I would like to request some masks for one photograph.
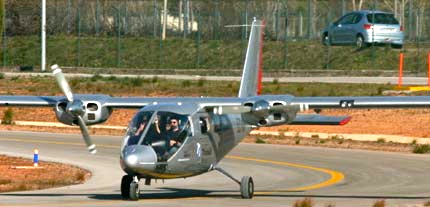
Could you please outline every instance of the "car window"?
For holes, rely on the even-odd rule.
[[[399,23],[395,18],[393,14],[380,13],[377,13],[373,14],[367,14],[367,18],[370,23],[379,24],[399,24]],[[373,15],[375,19],[375,21],[373,21],[373,20]]]
[[[337,23],[340,24],[352,24],[353,20],[353,19],[355,16],[355,14],[349,14],[345,16]]]
[[[361,21],[363,15],[361,14],[355,14],[352,21],[352,24],[355,24]]]

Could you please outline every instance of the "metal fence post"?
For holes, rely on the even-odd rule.
[[[159,27],[159,35],[160,33],[159,38],[159,69],[163,68],[162,67],[163,61],[163,38],[161,34],[162,32],[162,27]],[[159,15],[159,22],[161,26],[161,15]]]
[[[287,69],[288,67],[288,1],[286,0],[285,3],[285,31],[284,48],[285,52],[284,59],[284,69]]]
[[[312,21],[312,1],[310,0],[308,0],[307,7],[308,5],[308,26],[307,24],[308,28],[307,35],[309,40],[311,39],[312,35],[312,25],[311,27]]]
[[[7,12],[5,8],[6,1],[2,0],[2,35],[3,43],[2,41],[3,53],[3,67],[4,69],[7,65],[7,41],[6,24],[6,12]]]
[[[77,10],[77,28],[77,42],[76,61],[76,66],[79,67],[81,63],[80,62],[80,53],[81,45],[80,47],[81,30],[81,26],[80,11],[81,1],[78,1]]]
[[[409,0],[408,9],[408,29],[407,27],[408,31],[408,39],[411,40],[412,36],[412,32],[413,16],[412,14],[413,12],[412,8],[413,4],[412,0]]]
[[[375,27],[374,28],[375,20],[375,14],[376,6],[376,2],[377,1],[373,0],[372,13],[372,65],[374,68],[375,64],[375,60],[376,56],[375,51],[375,44],[374,35],[375,31],[374,33]]]
[[[157,0],[154,0],[153,9],[154,9],[153,18],[153,37],[156,38],[157,36],[157,27],[158,15],[157,4]]]
[[[196,63],[196,67],[197,69],[200,68],[200,47],[201,35],[200,31],[201,27],[201,17],[200,10],[198,10],[197,13],[198,17],[197,18],[197,30],[196,47]]]
[[[117,53],[116,62],[117,68],[120,68],[120,64],[121,64],[120,60],[121,46],[121,14],[121,8],[122,7],[118,6],[117,11]]]
[[[417,14],[417,22],[416,26],[418,26],[414,29],[416,29],[416,39],[417,54],[416,59],[417,65],[415,69],[415,73],[418,73],[420,70],[421,65],[420,54],[421,56],[420,47],[420,28],[421,28],[420,25],[421,21],[420,16],[421,11],[419,7],[417,7],[416,16]]]
[[[95,16],[96,14],[95,23],[95,28],[96,36],[98,36],[100,31],[100,21],[99,23],[100,19],[99,21],[100,11],[99,12],[100,7],[100,3],[99,1],[101,0],[97,0],[96,3],[96,7]]]

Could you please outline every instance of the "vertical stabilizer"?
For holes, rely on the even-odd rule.
[[[259,95],[261,89],[262,71],[262,53],[263,41],[264,21],[254,19],[253,23],[252,23],[248,46],[244,66],[243,73],[240,86],[238,97],[246,97]]]

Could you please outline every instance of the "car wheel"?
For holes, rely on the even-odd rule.
[[[366,44],[364,43],[364,39],[362,35],[357,35],[355,44],[357,48],[357,49],[361,49],[365,47]]]
[[[399,44],[392,44],[391,47],[397,49],[402,49],[403,45]]]
[[[329,37],[327,33],[324,33],[322,37],[322,44],[325,46],[329,46],[331,44],[330,41]]]

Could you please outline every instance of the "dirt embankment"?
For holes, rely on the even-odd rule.
[[[86,180],[91,176],[90,172],[79,168],[68,165],[58,163],[46,162],[39,162],[40,168],[32,169],[13,169],[17,166],[33,166],[32,160],[14,157],[8,157],[0,154],[0,192],[20,191],[29,190],[34,190],[50,188],[63,186],[83,183]]]

